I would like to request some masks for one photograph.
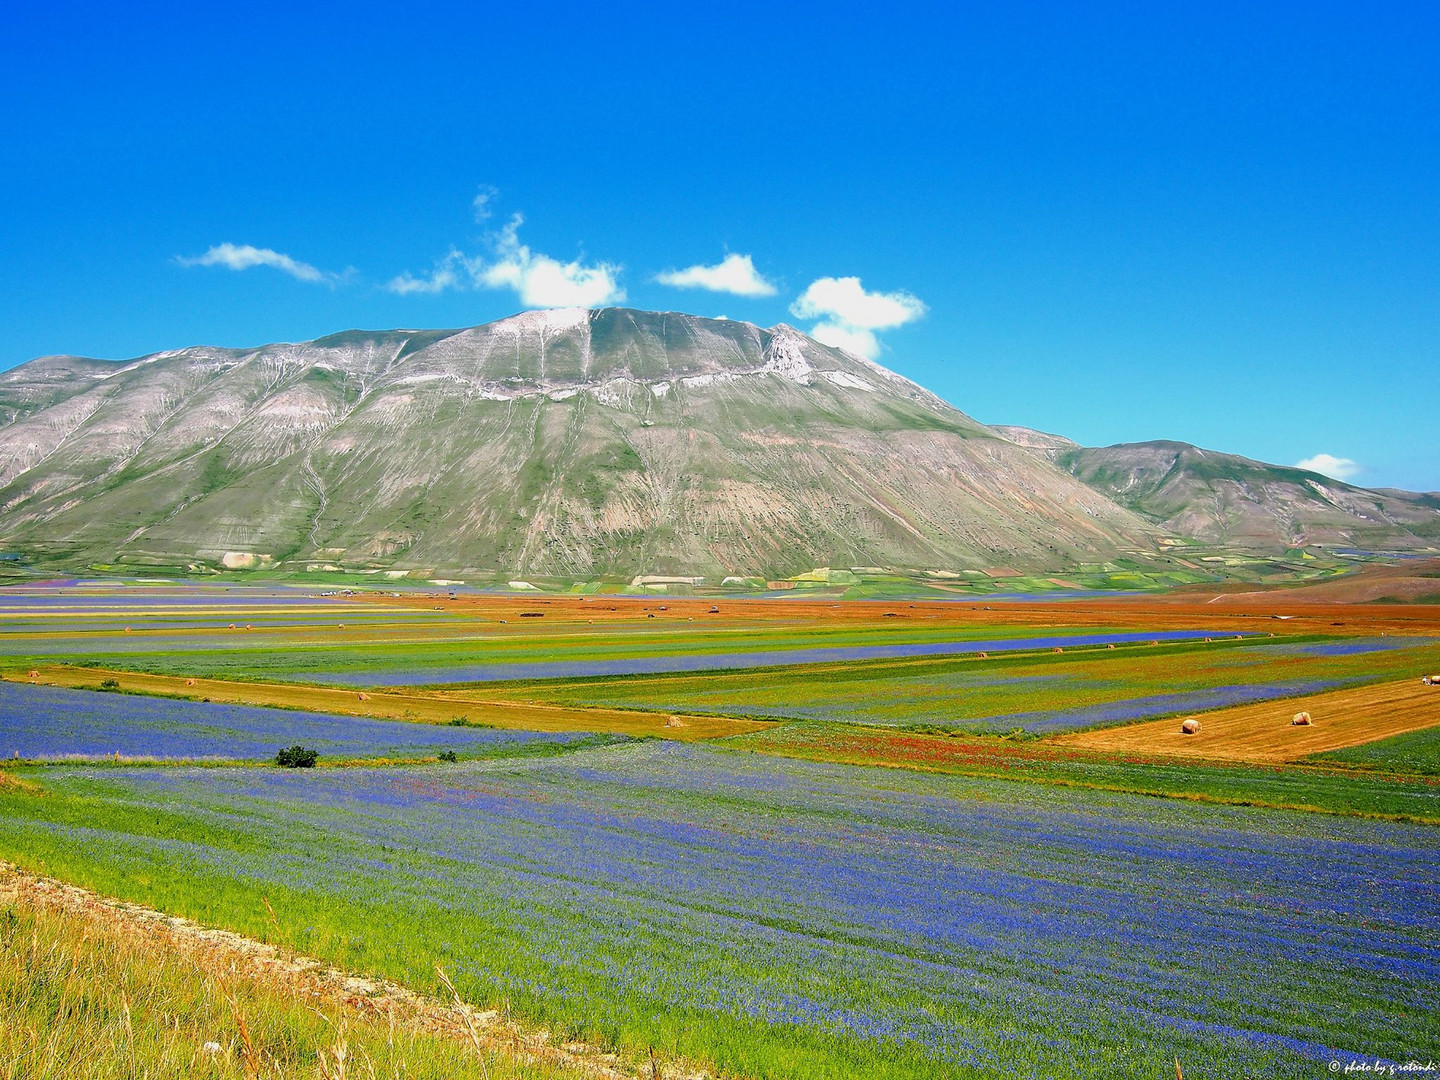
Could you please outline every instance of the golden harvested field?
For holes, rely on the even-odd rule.
[[[600,732],[688,741],[747,733],[770,726],[764,722],[703,715],[676,715],[631,710],[488,701],[481,695],[461,690],[405,693],[358,691],[330,688],[158,675],[60,666],[37,667],[38,678],[13,672],[0,677],[8,681],[95,689],[102,680],[115,679],[122,691],[164,696],[203,698],[213,702],[300,709],[325,713],[443,725],[461,715],[474,724],[544,732]]]
[[[1047,741],[1053,744],[1097,750],[1212,758],[1234,761],[1265,762],[1295,761],[1315,753],[1348,747],[1440,724],[1440,687],[1423,685],[1417,678],[1195,714],[1201,728],[1194,736],[1181,733],[1181,717],[1100,730],[1063,735]],[[1311,726],[1293,726],[1291,720],[1300,711],[1309,711],[1313,721]]]

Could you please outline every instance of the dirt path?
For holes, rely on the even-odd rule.
[[[135,935],[184,956],[208,973],[221,978],[239,977],[281,987],[319,1005],[343,1009],[371,1018],[390,1019],[467,1044],[478,1043],[486,1051],[527,1061],[559,1065],[604,1080],[709,1080],[709,1072],[682,1062],[633,1062],[589,1044],[557,1041],[546,1029],[525,1027],[493,1010],[480,1010],[462,1002],[443,1003],[387,981],[359,977],[226,930],[214,929],[139,905],[103,897],[88,890],[33,874],[0,860],[0,903],[18,903],[59,911]]]
[[[1181,717],[1055,737],[1048,743],[1107,751],[1124,751],[1267,763],[1296,761],[1310,754],[1347,747],[1440,724],[1440,686],[1423,685],[1419,678],[1410,679],[1194,714],[1201,727],[1194,736],[1181,733]],[[1309,726],[1293,726],[1291,720],[1299,711],[1309,711],[1314,723]]]

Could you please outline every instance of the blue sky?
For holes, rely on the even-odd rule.
[[[243,346],[359,328],[464,326],[570,298],[802,326],[866,351],[980,419],[1057,431],[1090,445],[1168,437],[1287,464],[1323,454],[1352,462],[1355,483],[1440,490],[1440,137],[1440,9],[1433,4],[729,5],[233,5],[76,5],[12,5],[0,33],[0,368],[56,352],[119,358],[197,343]]]

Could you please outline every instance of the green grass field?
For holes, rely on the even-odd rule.
[[[1440,727],[1433,727],[1347,748],[1314,755],[1311,760],[1321,763],[1330,763],[1361,768],[1380,774],[1403,772],[1440,776]]]

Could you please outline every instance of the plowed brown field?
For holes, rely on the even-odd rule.
[[[1091,626],[1350,635],[1403,634],[1440,636],[1440,604],[1328,604],[1289,596],[1285,590],[1247,594],[1242,605],[1234,605],[1229,594],[1161,594],[1072,601],[1008,601],[979,597],[950,601],[881,601],[791,597],[741,599],[692,597],[462,595],[452,600],[441,594],[408,593],[397,597],[363,594],[356,600],[405,608],[437,609],[485,620],[516,619],[527,612],[542,615],[526,628],[536,633],[570,624],[601,624],[647,620],[689,622],[692,627],[859,626],[870,624],[897,627],[913,624],[971,626],[998,625],[1054,628]]]

